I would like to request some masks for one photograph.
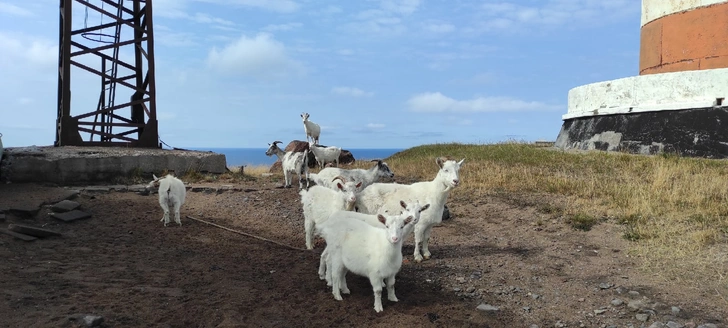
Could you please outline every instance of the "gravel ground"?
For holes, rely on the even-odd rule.
[[[603,222],[587,232],[572,230],[569,226],[537,211],[536,204],[560,201],[549,195],[521,194],[468,201],[452,198],[447,202],[453,217],[434,229],[431,243],[432,259],[418,264],[412,262],[412,236],[403,247],[405,259],[396,284],[398,303],[383,300],[384,312],[374,313],[371,286],[366,278],[348,275],[351,293],[338,302],[317,275],[318,261],[324,242],[318,238],[314,251],[294,249],[304,247],[303,220],[297,189],[277,189],[278,183],[267,178],[236,184],[201,184],[190,190],[182,210],[183,225],[163,227],[157,197],[100,188],[82,190],[74,200],[93,217],[69,223],[50,218],[50,206],[44,206],[38,211],[6,211],[2,228],[11,223],[31,225],[60,232],[64,235],[25,242],[0,233],[0,309],[1,327],[71,327],[89,325],[108,327],[290,327],[294,326],[449,327],[726,327],[728,303],[713,291],[675,286],[638,270],[638,260],[627,255],[628,242],[621,238],[621,227]],[[31,184],[0,185],[0,208],[29,207],[38,203],[49,204],[69,195],[68,189]],[[292,246],[286,247],[241,235],[186,218],[191,216]]]

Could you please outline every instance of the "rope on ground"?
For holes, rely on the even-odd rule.
[[[239,231],[229,228],[210,222],[200,219],[189,216],[186,218],[210,225],[232,232],[239,234],[257,239],[268,242],[287,248],[295,250],[308,251],[307,249],[294,247],[261,237],[247,233]]]

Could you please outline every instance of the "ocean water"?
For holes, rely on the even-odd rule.
[[[188,149],[204,151],[210,151],[226,155],[227,166],[237,166],[248,165],[252,166],[265,165],[272,165],[277,159],[276,155],[269,157],[265,155],[267,148],[186,148]],[[363,160],[380,159],[384,159],[404,149],[348,149],[357,161]]]

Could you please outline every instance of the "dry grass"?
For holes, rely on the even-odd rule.
[[[728,187],[725,182],[728,175],[728,163],[723,160],[684,158],[672,155],[642,156],[618,153],[592,152],[584,153],[566,152],[520,143],[508,143],[484,145],[470,145],[453,143],[418,146],[398,153],[385,160],[402,182],[431,180],[438,173],[434,158],[447,155],[456,159],[467,158],[460,174],[463,184],[452,192],[451,198],[460,201],[478,200],[485,196],[505,197],[512,201],[538,207],[538,211],[562,220],[574,228],[587,231],[600,222],[609,221],[623,225],[622,237],[632,242],[630,253],[642,260],[642,268],[663,278],[667,282],[691,286],[708,284],[728,296]],[[230,172],[217,176],[201,176],[188,172],[190,178],[208,181],[257,179],[268,172],[268,166],[245,167],[243,175],[233,167]],[[535,204],[527,197],[533,194],[550,194],[564,200],[558,204]],[[359,161],[341,168],[371,168],[373,164],[369,161]],[[275,173],[270,179],[282,179],[282,173]],[[310,169],[314,174],[319,169]]]
[[[724,292],[728,292],[728,187],[726,183],[728,168],[727,161],[687,158],[672,155],[648,156],[599,152],[579,153],[565,152],[518,143],[504,143],[487,145],[443,144],[417,146],[394,155],[386,160],[396,174],[418,180],[431,180],[438,171],[434,161],[437,156],[449,155],[457,159],[466,158],[461,174],[463,184],[453,192],[453,197],[459,200],[477,199],[487,195],[546,193],[563,197],[566,201],[564,207],[538,203],[539,211],[552,212],[576,229],[586,230],[606,219],[624,225],[623,237],[633,242],[631,252],[644,262],[643,268],[661,276],[667,281],[692,285],[709,283]]]

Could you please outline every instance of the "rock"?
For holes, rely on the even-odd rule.
[[[718,328],[718,326],[712,323],[707,323],[703,324],[699,324],[697,328]]]
[[[598,309],[594,310],[594,313],[598,315],[601,314],[605,313],[608,310],[604,309]]]
[[[681,313],[681,308],[676,306],[672,306],[671,309],[671,311],[672,315],[677,316]]]
[[[630,300],[627,306],[629,309],[635,312],[640,310],[644,308],[645,305],[644,304],[641,300],[632,300],[631,302]]]
[[[79,203],[74,201],[68,200],[64,200],[62,201],[57,203],[52,206],[51,209],[54,212],[60,212],[58,213],[71,211],[78,208],[80,205]]]
[[[636,298],[640,296],[640,293],[636,291],[629,291],[628,294],[631,298]]]
[[[466,279],[462,277],[458,277],[457,279],[456,277],[456,281],[461,284],[466,282]]]
[[[482,303],[477,307],[477,311],[478,310],[486,312],[492,312],[501,310],[498,308],[500,307],[490,305],[488,304]]]
[[[439,317],[440,316],[436,313],[428,312],[427,314],[428,320],[432,323],[434,323]]]
[[[110,189],[109,187],[95,186],[90,186],[85,188],[82,190],[88,193],[107,193],[111,190]]]
[[[0,233],[4,233],[4,234],[12,236],[18,239],[20,239],[24,241],[33,241],[37,239],[36,237],[30,236],[12,231],[5,229],[0,229]]]
[[[656,322],[652,323],[649,327],[648,325],[648,328],[664,328],[665,326],[666,325],[661,322]]]
[[[40,205],[38,204],[22,203],[24,204],[17,204],[9,206],[8,212],[16,213],[16,215],[32,217],[36,215],[40,208]]]
[[[57,232],[45,229],[28,226],[16,224],[10,224],[8,227],[9,230],[19,233],[36,237],[42,237],[61,236],[61,234]]]
[[[444,205],[444,208],[442,218],[443,221],[448,220],[451,218],[449,209],[447,205]]]
[[[76,220],[83,219],[91,217],[91,214],[78,210],[72,210],[72,211],[64,213],[55,213],[51,215],[53,217],[60,220],[67,222],[75,221]]]
[[[471,293],[473,293],[475,291],[475,287],[471,286],[467,288],[466,291],[466,292]]]
[[[87,327],[95,327],[99,326],[103,323],[104,319],[103,317],[94,315],[87,315],[82,318],[82,320]]]
[[[456,287],[452,289],[454,290],[452,291],[459,292],[461,291],[461,288]]]
[[[672,321],[668,321],[668,324],[667,322],[666,327],[671,328],[683,328],[686,326],[677,322]]]
[[[608,289],[614,286],[612,285],[614,284],[604,282],[602,283],[600,283],[599,286],[600,289]]]
[[[616,298],[612,300],[611,303],[614,306],[619,306],[623,305],[624,302],[620,299],[618,298]]]
[[[638,321],[645,322],[648,320],[650,315],[646,313],[638,313],[640,314],[636,314],[635,317]]]

